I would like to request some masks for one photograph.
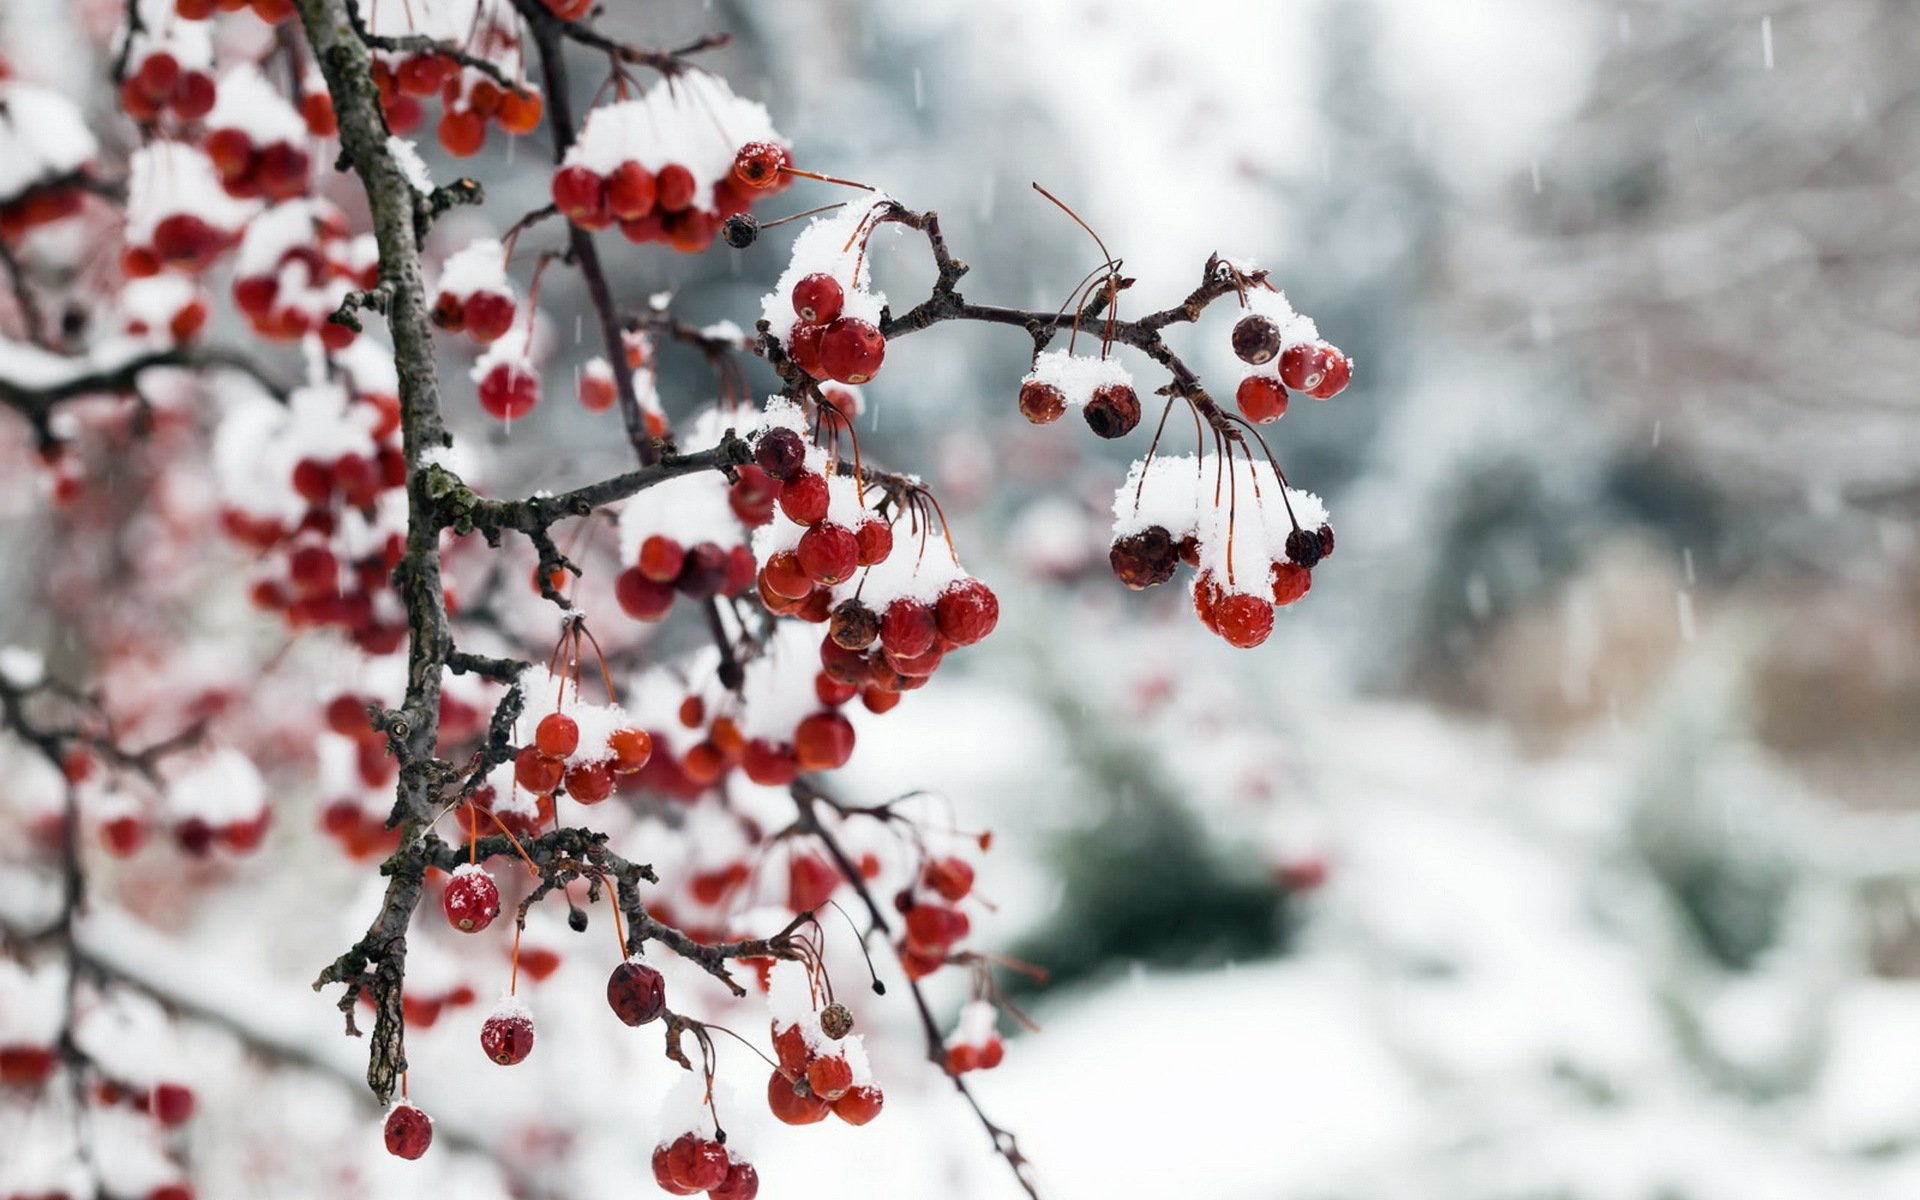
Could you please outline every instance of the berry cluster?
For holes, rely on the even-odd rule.
[[[723,82],[711,76],[689,75],[662,82],[639,98],[594,108],[553,177],[551,192],[556,207],[573,225],[599,231],[618,225],[623,235],[635,243],[662,242],[690,254],[707,249],[725,218],[748,211],[760,196],[780,191],[789,182],[782,168],[791,162],[762,105],[736,97]]]
[[[755,1168],[721,1143],[688,1131],[671,1142],[658,1145],[651,1156],[651,1166],[657,1184],[671,1195],[684,1196],[706,1192],[712,1200],[752,1200],[758,1194],[759,1180]]]
[[[209,311],[205,297],[192,279],[180,275],[164,274],[129,281],[116,297],[124,331],[132,337],[157,337],[174,344],[186,343],[195,337],[205,325]]]
[[[1236,389],[1236,402],[1246,419],[1263,425],[1277,420],[1288,410],[1289,390],[1328,400],[1344,389],[1351,377],[1351,362],[1337,349],[1320,339],[1313,321],[1293,311],[1284,295],[1265,285],[1249,287],[1244,294],[1245,314],[1234,323],[1229,337],[1233,353],[1248,369]]]
[[[859,207],[850,206],[831,217],[817,218],[796,238],[788,265],[771,293],[763,299],[763,312],[769,331],[795,366],[816,380],[832,380],[844,384],[864,384],[876,376],[884,362],[887,341],[879,328],[886,297],[862,283],[867,244],[889,202],[881,196]]]
[[[327,320],[351,289],[373,287],[378,277],[377,249],[370,235],[351,236],[344,214],[325,200],[309,199],[281,203],[250,222],[237,252],[232,289],[235,306],[256,333],[267,338],[285,341],[316,333],[328,350],[340,350],[354,340],[353,328]]]
[[[136,150],[132,155],[122,266],[127,277],[148,277],[167,267],[195,275],[209,268],[221,255],[239,241],[242,228],[255,214],[256,205],[228,196],[210,159],[200,149],[180,143],[156,142]]]
[[[0,238],[12,242],[30,230],[75,215],[82,208],[84,192],[76,181],[98,153],[98,143],[76,107],[58,94],[23,82],[5,79],[4,65],[0,65],[0,172]]]
[[[206,117],[216,104],[217,88],[213,76],[205,68],[211,61],[210,48],[202,37],[193,47],[205,53],[192,55],[193,65],[184,65],[174,49],[143,48],[130,55],[120,89],[120,106],[132,119],[143,124],[154,122],[169,111],[180,122],[194,122]]]
[[[945,1041],[947,1070],[955,1076],[975,1070],[992,1069],[1000,1064],[1004,1056],[1004,1047],[996,1029],[998,1012],[994,1004],[984,999],[976,999],[962,1006],[954,1032]]]
[[[1121,363],[1103,353],[1100,357],[1078,356],[1069,351],[1050,351],[1037,354],[1018,394],[1018,408],[1032,424],[1045,425],[1058,420],[1069,407],[1078,407],[1092,432],[1105,439],[1121,438],[1136,429],[1143,411],[1130,375]]]
[[[245,199],[292,200],[310,191],[311,158],[304,145],[308,135],[308,124],[254,66],[244,64],[229,71],[220,82],[219,100],[206,120],[209,130],[202,144],[229,196]]]
[[[517,311],[516,297],[505,270],[507,252],[499,240],[478,238],[448,257],[442,267],[431,312],[432,321],[442,330],[467,333],[476,343],[489,344],[506,334],[514,325]]]
[[[404,463],[399,444],[399,405],[390,378],[373,390],[352,392],[336,384],[296,389],[284,409],[262,400],[245,419],[228,422],[219,453],[225,497],[221,522],[230,536],[264,554],[252,595],[257,605],[279,613],[295,628],[322,626],[342,629],[368,654],[389,654],[406,643],[406,617],[389,583],[404,550]],[[351,359],[361,365],[378,362],[377,352]]]
[[[972,891],[974,873],[970,864],[957,856],[947,855],[928,859],[915,881],[895,895],[895,909],[903,915],[903,931],[899,951],[903,968],[910,978],[919,979],[936,971],[948,961],[956,944],[971,932],[970,918],[958,906]]]
[[[436,138],[449,155],[467,158],[484,148],[490,124],[512,137],[536,131],[545,112],[542,96],[522,82],[506,88],[484,74],[441,55],[430,53],[385,55],[375,58],[373,74],[390,127],[401,134],[414,131],[425,121],[425,111],[420,101],[439,95],[443,111],[435,129]]]
[[[554,676],[543,670],[528,670],[517,685],[528,699],[527,715],[534,723],[534,739],[519,750],[513,764],[513,781],[535,797],[550,797],[561,792],[585,806],[600,803],[613,793],[617,777],[632,775],[644,769],[653,753],[652,735],[637,726],[617,704],[595,705],[579,701],[576,664],[573,678]],[[543,707],[546,696],[557,695],[559,701]]]
[[[800,963],[787,961],[773,965],[768,976],[769,1002],[773,1011],[772,1032],[777,1064],[768,1081],[767,1097],[770,1112],[786,1125],[808,1125],[824,1120],[830,1112],[850,1125],[863,1125],[875,1119],[884,1105],[884,1093],[875,1083],[860,1036],[851,1032],[855,1020],[846,1005],[827,1000],[818,976]]]
[[[1137,463],[1113,501],[1116,518],[1109,562],[1119,580],[1136,591],[1168,582],[1182,562],[1195,569],[1194,605],[1203,625],[1233,645],[1242,648],[1260,645],[1271,633],[1276,609],[1297,601],[1311,586],[1311,568],[1333,552],[1334,533],[1319,497],[1285,486],[1269,462],[1242,461],[1231,454],[1196,461],[1192,456],[1159,457]]]

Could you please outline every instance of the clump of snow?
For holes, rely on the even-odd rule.
[[[40,183],[76,172],[98,154],[98,144],[75,105],[52,91],[22,82],[0,82],[0,203],[10,199]]]
[[[1132,376],[1116,358],[1072,354],[1066,350],[1043,352],[1036,357],[1032,368],[1022,381],[1048,384],[1060,390],[1069,406],[1085,406],[1098,388],[1111,385],[1132,386]]]
[[[171,55],[183,70],[209,70],[215,61],[211,22],[179,19],[174,0],[137,0],[141,29],[132,33],[128,58],[128,73],[137,73],[140,64],[151,54],[163,51]]]
[[[541,719],[551,713],[563,713],[576,722],[579,735],[577,749],[565,759],[570,765],[605,761],[613,757],[609,739],[616,731],[636,727],[633,718],[620,705],[590,703],[581,699],[579,685],[571,676],[565,680],[536,665],[524,671],[514,685],[524,698],[521,726],[528,731],[528,740]]]
[[[414,141],[390,134],[386,144],[387,149],[412,187],[423,194],[430,194],[434,189],[431,174]]]
[[[893,202],[886,194],[876,191],[831,213],[815,217],[795,239],[789,263],[771,292],[762,297],[762,315],[774,337],[785,345],[798,318],[792,303],[792,291],[801,278],[817,273],[831,275],[844,289],[842,316],[853,317],[877,326],[886,303],[885,294],[870,289],[871,271],[865,268],[863,228],[871,215]]]
[[[45,660],[43,655],[25,647],[14,645],[0,646],[0,676],[17,689],[36,686],[45,679]]]
[[[253,515],[297,522],[306,510],[306,502],[290,487],[293,467],[304,458],[330,463],[349,453],[372,457],[377,448],[371,433],[376,416],[364,405],[351,405],[343,388],[329,384],[295,389],[284,406],[263,395],[249,393],[235,396],[224,415],[215,438],[213,457],[222,502]]]
[[[468,244],[447,257],[440,272],[438,290],[463,299],[480,292],[491,292],[513,298],[515,293],[506,271],[507,252],[499,239],[481,238]]]
[[[149,243],[158,224],[171,214],[190,214],[218,229],[237,230],[261,209],[257,202],[237,199],[227,194],[209,157],[197,147],[178,142],[156,141],[137,149],[131,154],[127,206],[126,240],[135,246]]]
[[[692,72],[663,79],[639,98],[592,108],[563,165],[582,166],[604,177],[631,160],[654,174],[672,163],[685,167],[695,179],[695,206],[711,210],[713,185],[730,174],[740,147],[752,141],[782,142],[764,105],[736,96],[721,78],[706,73]]]
[[[58,1036],[64,1013],[65,969],[52,962],[37,968],[30,968],[11,959],[0,958],[0,1045],[51,1046]]]
[[[965,1046],[984,1046],[997,1035],[998,1011],[994,1004],[984,999],[977,999],[968,1002],[961,1007],[955,1029],[945,1042],[948,1047]]]
[[[1200,572],[1212,572],[1217,582],[1229,589],[1262,595],[1268,585],[1268,563],[1290,561],[1285,542],[1295,525],[1311,531],[1328,522],[1328,512],[1317,494],[1282,487],[1270,463],[1263,458],[1252,462],[1237,454],[1230,455],[1231,467],[1218,456],[1161,456],[1136,461],[1114,498],[1114,537],[1119,538],[1159,524],[1177,540],[1191,534],[1200,542]],[[1228,568],[1229,544],[1232,549],[1232,572]]]
[[[253,762],[237,750],[222,747],[204,754],[175,773],[166,787],[166,807],[174,819],[197,817],[214,826],[250,821],[258,816],[266,805],[265,783]]]
[[[258,148],[278,143],[300,146],[308,139],[306,123],[286,99],[284,93],[269,82],[256,66],[246,63],[232,68],[220,77],[214,106],[205,119],[209,130],[238,129]]]
[[[734,717],[744,737],[789,743],[800,721],[821,708],[813,682],[820,669],[820,628],[800,622],[779,621],[762,654],[744,664],[744,676]]]

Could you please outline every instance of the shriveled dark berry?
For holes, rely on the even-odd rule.
[[[859,651],[867,649],[879,635],[882,622],[881,615],[857,599],[849,598],[835,607],[830,618],[829,635],[836,644],[847,650]]]
[[[1276,323],[1264,315],[1250,314],[1240,319],[1232,329],[1231,339],[1234,352],[1242,361],[1252,365],[1260,365],[1272,360],[1280,352],[1280,330]]]
[[[854,1014],[843,1004],[834,1001],[821,1010],[820,1021],[822,1030],[829,1039],[839,1040],[847,1036],[854,1027]]]
[[[737,249],[743,249],[752,245],[757,239],[759,232],[759,223],[749,214],[735,214],[727,217],[722,224],[721,233],[723,240],[730,246]]]
[[[569,911],[568,923],[571,930],[577,933],[585,931],[588,927],[588,915],[584,909],[574,908]]]
[[[1107,384],[1096,389],[1084,410],[1086,422],[1096,435],[1106,439],[1115,439],[1125,436],[1137,426],[1141,418],[1141,406],[1134,389],[1124,384]]]
[[[1116,540],[1110,549],[1110,565],[1116,577],[1129,588],[1139,590],[1165,583],[1172,578],[1177,566],[1177,550],[1166,528],[1157,525]]]
[[[617,965],[607,983],[607,1001],[618,1018],[629,1026],[643,1025],[659,1018],[665,1010],[664,981],[659,971],[645,964],[628,961]]]
[[[1316,531],[1319,547],[1320,559],[1330,558],[1335,546],[1335,538],[1334,531],[1330,524],[1323,523]]]
[[[1286,547],[1288,557],[1295,563],[1301,566],[1310,568],[1316,564],[1322,556],[1319,536],[1316,530],[1295,529],[1287,536]]]

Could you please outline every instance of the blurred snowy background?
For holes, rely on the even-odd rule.
[[[974,1077],[988,1111],[1020,1134],[1050,1200],[1201,1195],[1220,1200],[1872,1200],[1920,1195],[1920,410],[1920,9],[1899,0],[1205,0],[612,3],[610,20],[651,45],[723,27],[739,40],[711,64],[770,108],[808,166],[879,183],[911,205],[939,209],[975,299],[1052,308],[1095,259],[1084,236],[1026,186],[1039,179],[1099,229],[1152,307],[1186,293],[1212,250],[1256,260],[1357,364],[1353,387],[1331,404],[1295,403],[1275,439],[1292,479],[1329,500],[1341,548],[1262,649],[1234,652],[1190,618],[1183,589],[1126,594],[1105,570],[1107,506],[1127,459],[1066,427],[1030,429],[1013,409],[1024,339],[973,328],[900,342],[860,433],[867,454],[935,480],[973,569],[1000,590],[1006,615],[995,639],[862,736],[846,792],[875,801],[916,786],[947,796],[961,826],[995,831],[979,888],[999,906],[978,941],[1054,972],[1020,999],[1043,1032],[1011,1039],[1005,1065]],[[266,854],[239,898],[153,918],[170,933],[233,945],[245,966],[187,980],[214,1009],[248,996],[274,1034],[315,1054],[314,1070],[283,1071],[217,1033],[186,1028],[206,1111],[192,1137],[205,1196],[412,1195],[421,1176],[378,1155],[333,1008],[303,985],[367,909],[362,868],[333,863],[287,878]],[[571,1157],[524,1194],[633,1195],[650,1132],[630,1124],[669,1074],[655,1047],[613,1048],[557,1018],[554,1047],[510,1080],[425,1091],[446,1124],[510,1161],[551,1162],[556,1127]],[[766,1135],[754,1150],[768,1199],[1015,1195],[977,1126],[902,1040],[877,1124]],[[672,284],[689,319],[750,321],[785,252],[774,236],[742,254],[619,250],[615,285],[630,298]],[[499,458],[556,486],[621,465],[601,423],[558,403],[513,430]],[[712,390],[705,364],[669,349],[661,394],[677,415]],[[881,283],[902,297],[926,285],[925,250],[905,239],[876,255]],[[438,1179],[478,1198],[512,1185],[480,1156],[449,1156]],[[494,192],[497,213],[538,205],[544,170]],[[6,640],[52,637],[31,611],[0,605]],[[471,1056],[461,1031],[420,1037],[418,1060]],[[167,951],[131,922],[110,941],[131,962]],[[317,837],[289,820],[273,835],[289,854]],[[0,1128],[0,1158],[24,1152],[33,1130]],[[580,1005],[597,1007],[594,967],[582,964]],[[10,34],[59,44],[58,23]],[[910,1019],[868,1002],[877,1027]]]

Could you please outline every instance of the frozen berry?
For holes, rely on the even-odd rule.
[[[861,384],[873,378],[883,364],[887,342],[877,327],[863,320],[842,316],[827,325],[820,341],[820,365],[828,377],[842,383]]]
[[[1215,613],[1219,633],[1229,644],[1241,648],[1251,648],[1264,642],[1271,632],[1274,618],[1273,604],[1265,597],[1233,591],[1224,596],[1217,605]]]
[[[792,294],[792,305],[796,314],[803,323],[810,325],[824,325],[840,317],[844,302],[844,291],[841,284],[831,275],[823,272],[815,272],[801,278],[794,286]]]
[[[854,1086],[832,1104],[832,1113],[848,1123],[857,1126],[866,1124],[879,1115],[884,1103],[884,1096],[879,1088],[870,1086]]]
[[[805,459],[805,445],[798,432],[783,426],[776,426],[765,431],[755,443],[755,462],[769,477],[784,481],[802,469]]]
[[[764,141],[749,142],[740,148],[733,165],[732,176],[740,185],[753,190],[771,189],[781,181],[780,169],[787,159],[787,150],[775,143]]]
[[[514,1065],[524,1060],[531,1051],[534,1041],[534,1027],[531,1015],[524,1009],[507,1003],[498,1009],[483,1022],[480,1039],[483,1050],[491,1060],[500,1065]]]
[[[1295,602],[1310,590],[1312,582],[1312,571],[1291,562],[1274,562],[1271,568],[1271,591],[1274,604],[1282,606]]]
[[[829,1104],[811,1093],[804,1081],[804,1067],[792,1068],[799,1077],[799,1083],[778,1071],[772,1073],[768,1086],[768,1101],[770,1110],[777,1119],[789,1125],[805,1125],[824,1120],[830,1110]]]
[[[631,774],[644,768],[650,759],[652,750],[652,737],[646,730],[638,728],[624,728],[614,731],[608,738],[608,745],[613,754],[611,769],[615,775]]]
[[[858,651],[867,649],[881,633],[882,618],[857,598],[849,598],[836,606],[830,619],[829,636],[835,644],[848,650]]]
[[[1106,439],[1120,438],[1131,432],[1139,423],[1141,416],[1141,404],[1133,388],[1125,384],[1111,383],[1096,388],[1083,411],[1086,422],[1096,435]]]
[[[957,903],[970,893],[974,880],[974,869],[964,860],[950,855],[930,859],[922,869],[921,878],[922,885],[937,892],[950,903]]]
[[[971,645],[984,639],[996,627],[999,610],[998,600],[992,590],[980,580],[968,578],[951,583],[941,594],[935,607],[940,634],[957,646]]]
[[[1114,575],[1129,589],[1139,590],[1165,583],[1174,575],[1178,561],[1177,549],[1168,531],[1163,526],[1153,525],[1144,530],[1117,538],[1110,549],[1109,562]]]
[[[934,607],[910,597],[900,597],[888,604],[882,619],[879,636],[882,645],[896,657],[910,658],[924,653],[933,646],[941,631]]]
[[[1251,375],[1242,380],[1236,390],[1236,401],[1242,413],[1250,421],[1263,424],[1275,421],[1285,414],[1289,397],[1279,380],[1265,375]]]
[[[809,1087],[816,1097],[830,1103],[844,1095],[851,1089],[853,1082],[852,1071],[845,1058],[835,1056],[817,1057],[807,1065],[806,1075]]]
[[[1057,386],[1032,379],[1023,384],[1018,395],[1018,407],[1023,416],[1031,423],[1037,425],[1051,424],[1062,416],[1066,408],[1066,396]]]
[[[807,529],[798,542],[795,552],[802,568],[811,579],[820,584],[832,586],[851,577],[858,566],[858,543],[854,534],[843,526],[823,521]]]
[[[541,753],[551,757],[564,758],[570,755],[577,749],[579,742],[579,727],[574,719],[562,713],[555,712],[545,715],[536,726],[535,743]]]
[[[1260,365],[1272,360],[1280,350],[1280,329],[1274,321],[1262,314],[1248,314],[1236,323],[1231,334],[1232,350],[1242,361],[1251,365]]]
[[[735,1161],[730,1163],[728,1174],[722,1186],[708,1190],[709,1200],[755,1200],[758,1193],[759,1181],[756,1169],[751,1164]]]
[[[661,973],[647,964],[628,961],[617,965],[607,983],[607,1001],[618,1018],[629,1026],[643,1025],[659,1018],[665,1010],[664,981]]]
[[[484,869],[472,864],[466,864],[456,869],[443,894],[443,905],[449,924],[463,932],[478,932],[486,928],[499,913],[500,898],[497,886]]]
[[[422,1110],[407,1104],[400,1104],[390,1111],[384,1124],[384,1140],[388,1152],[397,1157],[410,1160],[418,1159],[424,1155],[432,1142],[432,1121]]]

